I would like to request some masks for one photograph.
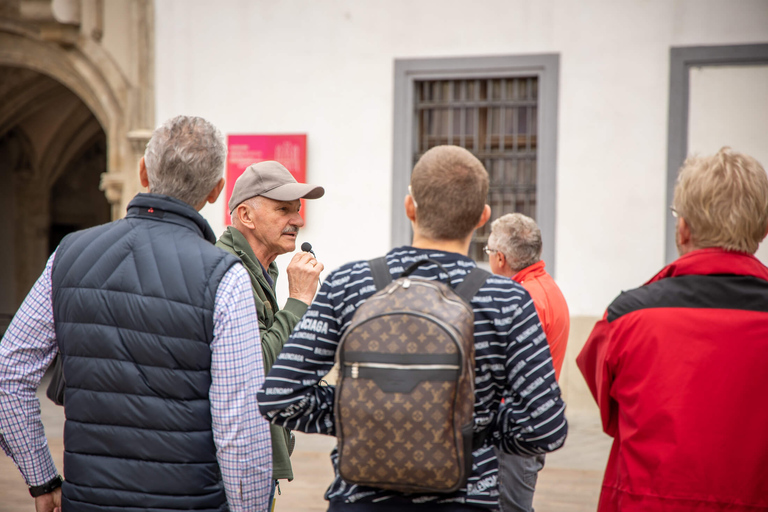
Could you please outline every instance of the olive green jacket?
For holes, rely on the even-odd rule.
[[[269,371],[295,326],[309,307],[304,302],[291,298],[287,299],[284,309],[279,308],[274,288],[270,286],[263,274],[262,267],[244,236],[230,225],[215,245],[239,257],[250,275],[259,324],[265,374]],[[293,480],[293,476],[290,455],[293,450],[293,435],[287,429],[274,425],[270,425],[272,442],[273,478]],[[278,271],[276,263],[272,262],[267,270],[274,283],[277,279]]]

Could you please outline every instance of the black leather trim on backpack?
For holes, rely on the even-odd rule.
[[[476,266],[469,273],[462,282],[454,288],[455,292],[469,303],[483,285],[487,279],[492,274]]]
[[[386,257],[382,256],[383,257],[376,258],[369,261],[372,275],[377,292],[382,289],[392,282],[392,278],[386,261]]]
[[[357,377],[364,379],[369,379],[375,382],[382,391],[390,393],[409,393],[421,382],[426,378],[435,382],[456,380],[459,375],[459,370],[424,370],[417,372],[410,370],[405,370],[370,368],[364,367],[357,370]],[[351,377],[353,372],[349,366],[345,366],[342,372],[345,377]]]
[[[473,268],[467,275],[463,282],[453,287],[450,275],[444,267],[439,262],[428,259],[423,259],[415,262],[411,265],[402,273],[400,277],[404,277],[409,275],[417,268],[421,265],[427,262],[438,265],[449,278],[449,283],[454,289],[459,296],[469,303],[486,281],[492,274],[485,270],[478,267]],[[393,281],[386,261],[386,257],[382,256],[368,261],[377,292]]]
[[[434,264],[439,267],[442,272],[445,273],[448,278],[448,285],[452,288],[456,288],[453,286],[453,282],[450,275],[443,265],[436,261],[431,259],[424,259],[415,262],[408,267],[408,268],[404,270],[400,277],[405,277],[409,276],[420,266],[426,263]]]

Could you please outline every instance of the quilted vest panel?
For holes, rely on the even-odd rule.
[[[208,224],[192,207],[167,196],[140,194],[130,204],[126,218],[67,236],[57,250],[53,270],[53,303],[55,327],[66,380],[63,509],[90,512],[125,509],[228,511],[212,434],[209,394],[214,300],[221,278],[238,259],[212,245],[215,240]]]

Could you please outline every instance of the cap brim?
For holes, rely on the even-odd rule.
[[[299,199],[317,199],[323,196],[325,191],[323,187],[300,183],[289,183],[277,187],[259,195],[267,198],[280,201],[293,201]]]

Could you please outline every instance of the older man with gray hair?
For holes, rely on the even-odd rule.
[[[300,213],[301,199],[317,199],[324,195],[324,188],[298,182],[283,165],[275,161],[262,161],[249,166],[235,182],[229,204],[232,223],[217,241],[217,246],[240,258],[250,276],[261,335],[261,345],[266,373],[270,370],[295,326],[301,319],[315,295],[323,266],[311,252],[297,252],[286,267],[289,295],[282,310],[278,303],[275,286],[278,277],[277,256],[294,251],[299,230],[305,223]],[[291,431],[276,425],[271,425],[273,473],[276,484],[281,479],[294,480],[290,457],[295,442]]]
[[[197,211],[216,200],[222,189],[226,149],[220,132],[203,118],[177,116],[156,129],[139,164],[140,181],[150,192],[135,196],[124,219],[71,234],[62,241],[10,325],[0,345],[0,445],[14,460],[29,486],[37,511],[86,511],[161,510],[240,511],[267,510],[271,478],[271,462],[268,426],[258,413],[254,397],[264,379],[257,320],[248,275],[237,258],[215,247],[212,229]],[[64,482],[55,467],[44,434],[35,390],[57,351],[63,359],[65,424]]]
[[[564,296],[552,277],[545,269],[545,262],[541,261],[542,243],[541,232],[534,219],[519,213],[503,215],[492,223],[492,231],[485,249],[493,272],[508,277],[522,285],[530,294],[549,344],[556,379],[558,379],[563,364],[569,333],[570,319],[568,307]],[[525,456],[500,452],[499,462],[500,511],[505,512],[531,512],[538,472],[544,467],[545,455]]]
[[[501,217],[492,223],[492,231],[486,248],[492,272],[508,277],[521,284],[531,295],[549,344],[556,376],[558,379],[563,364],[570,327],[570,316],[566,301],[560,289],[545,268],[545,262],[541,260],[542,246],[541,231],[534,219],[519,213],[512,213]]]

